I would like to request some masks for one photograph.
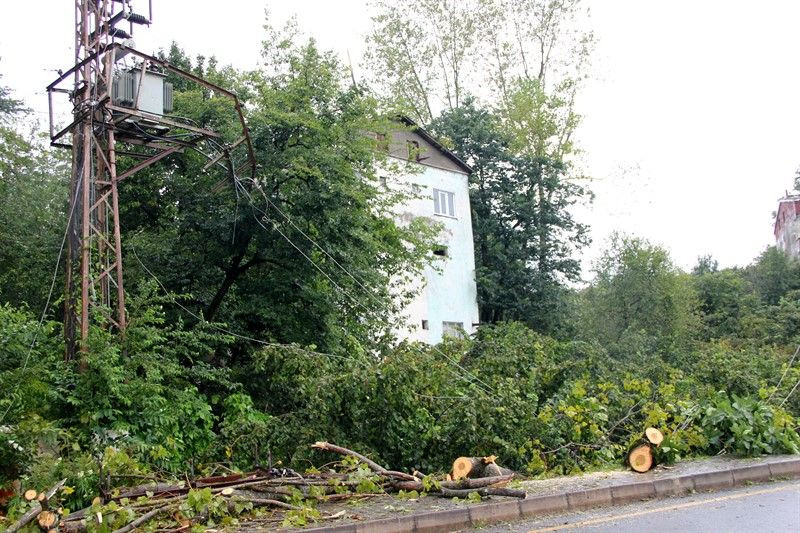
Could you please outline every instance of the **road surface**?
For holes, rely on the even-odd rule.
[[[750,486],[721,492],[694,494],[686,497],[640,502],[636,504],[542,517],[536,519],[484,528],[480,532],[555,532],[596,533],[600,532],[629,533],[658,533],[662,532],[701,533],[726,532],[769,533],[800,532],[800,481],[795,480]]]

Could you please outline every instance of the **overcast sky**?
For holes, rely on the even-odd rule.
[[[668,248],[679,265],[690,269],[699,255],[712,254],[724,266],[746,264],[772,242],[772,213],[800,164],[800,69],[797,28],[800,17],[800,1],[673,0],[660,2],[637,0],[590,0],[592,26],[598,39],[591,78],[578,103],[585,118],[577,133],[582,165],[591,177],[596,199],[591,208],[579,210],[578,216],[592,227],[593,245],[584,258],[586,264],[601,251],[611,230],[619,230],[645,237]],[[248,69],[258,64],[265,6],[278,22],[296,13],[300,28],[326,48],[334,49],[357,64],[363,50],[362,37],[369,27],[369,12],[362,0],[330,0],[154,0],[154,26],[138,29],[134,37],[138,48],[149,53],[176,40],[191,54],[216,55],[221,62]],[[72,66],[72,0],[47,0],[33,3],[4,1],[0,9],[0,71],[3,83],[13,88],[44,121],[47,104],[43,88],[56,76],[55,69]],[[147,0],[134,0],[133,5],[142,9]]]

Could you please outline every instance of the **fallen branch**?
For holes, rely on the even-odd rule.
[[[416,481],[419,479],[412,475],[402,472],[389,470],[383,467],[359,453],[327,442],[319,441],[312,445],[312,448],[320,449],[354,457],[368,466],[373,471],[385,477],[393,477],[410,481]]]
[[[113,531],[112,533],[126,533],[133,530],[157,515],[172,508],[176,507],[175,503],[169,505],[165,505],[151,510],[123,527]]]
[[[514,474],[483,478],[466,479],[455,481],[446,481],[440,482],[440,487],[444,489],[456,490],[477,489],[505,483],[513,479]],[[404,481],[392,483],[392,486],[398,490],[405,490],[409,491],[414,490],[420,491],[424,490],[422,482],[417,482]]]
[[[446,497],[451,497],[466,498],[472,493],[478,493],[481,497],[494,496],[501,496],[514,497],[523,499],[526,498],[527,494],[524,490],[519,489],[499,488],[490,488],[492,487],[458,490],[445,488],[443,487],[439,493],[435,492],[430,494],[439,495]]]

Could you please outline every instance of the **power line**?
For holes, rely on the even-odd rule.
[[[151,276],[168,298],[176,305],[191,316],[210,327],[228,335],[265,346],[292,350],[300,354],[308,356],[320,356],[330,358],[336,358],[350,361],[355,360],[351,357],[310,350],[293,345],[265,341],[237,333],[222,327],[215,323],[206,321],[202,316],[198,315],[188,308],[180,303],[155,274],[144,263],[139,257],[134,246],[131,249],[137,261],[147,274]],[[428,395],[416,392],[412,388],[411,393],[416,396],[431,399],[452,399],[469,400],[468,396],[440,396]],[[369,368],[367,364],[359,360],[355,361],[364,368]],[[393,380],[394,384],[398,386],[403,386],[400,382],[387,376],[388,379]]]
[[[24,373],[27,368],[32,352],[39,335],[53,295],[55,284],[57,280],[60,263],[63,252],[68,236],[70,227],[74,213],[74,208],[77,202],[77,198],[81,188],[81,180],[78,180],[75,191],[75,197],[68,215],[66,225],[59,249],[46,301],[38,322],[32,341],[27,352],[22,366],[19,372]],[[13,403],[13,398],[0,418],[1,423],[9,411]],[[15,391],[18,390],[19,384],[17,384]]]
[[[448,360],[472,379],[470,380],[462,376],[458,376],[473,384],[479,383],[487,389],[477,388],[489,396],[496,399],[496,395],[491,386],[482,380],[473,373],[464,367],[459,362],[442,351],[433,344],[430,348]],[[300,231],[306,239],[311,242],[327,256],[341,269],[350,277],[359,284],[368,296],[381,304],[380,300],[374,295],[348,270],[337,261],[322,246],[292,223],[292,225]],[[273,227],[296,249],[321,272],[329,279],[331,279],[329,275],[321,270],[319,266],[279,229],[273,219]],[[244,186],[239,185],[254,209],[262,213],[264,217],[270,217],[267,213],[255,206],[252,197]],[[268,198],[255,180],[251,180],[256,188],[265,198],[270,204],[277,208]],[[342,291],[345,295],[349,295],[342,287],[334,283],[337,288]],[[288,216],[281,211],[282,215],[288,220],[290,220]],[[234,176],[235,183],[240,183],[240,180]],[[369,312],[369,310],[359,302],[360,306]],[[265,229],[265,228],[256,217],[256,221]],[[414,349],[416,349],[413,344],[409,344]],[[417,349],[422,355],[423,351]]]
[[[793,355],[788,365],[782,374],[775,388],[772,393],[767,400],[767,401],[771,400],[774,395],[780,387],[786,375],[791,368],[793,364],[795,359],[800,351],[800,346],[799,344]]]

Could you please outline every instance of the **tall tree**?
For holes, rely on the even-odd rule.
[[[418,224],[404,229],[393,223],[387,202],[380,193],[375,172],[376,158],[383,157],[365,131],[385,131],[387,126],[377,112],[374,100],[349,83],[346,71],[331,54],[322,53],[312,43],[290,44],[280,50],[286,62],[279,71],[267,70],[244,73],[209,66],[203,74],[238,90],[245,103],[258,166],[256,182],[242,181],[236,188],[225,175],[203,172],[204,158],[188,153],[125,182],[121,194],[127,200],[122,223],[137,254],[171,291],[187,295],[186,306],[206,319],[228,323],[233,331],[257,339],[314,344],[328,351],[356,344],[371,345],[391,336],[390,319],[398,302],[389,291],[392,279],[419,271],[426,256],[429,230]],[[187,88],[175,94],[175,111],[217,131],[227,132],[232,111],[200,89]],[[139,281],[150,277],[134,260],[128,262]],[[272,48],[266,48],[266,64],[274,60]],[[182,62],[174,48],[169,55]]]
[[[698,325],[698,300],[688,275],[680,271],[673,263],[667,251],[642,239],[616,234],[611,239],[610,245],[597,262],[595,268],[596,279],[583,292],[581,335],[588,340],[596,340],[608,347],[610,352],[621,356],[634,355],[644,345],[649,346],[648,350],[657,350],[663,353],[673,353],[677,347],[684,346],[692,339]]]
[[[476,272],[482,323],[509,320],[523,321],[540,330],[555,332],[564,326],[565,281],[578,281],[581,266],[575,257],[576,253],[588,240],[586,226],[576,221],[569,208],[587,194],[581,186],[564,179],[565,167],[559,161],[513,151],[513,138],[502,128],[502,119],[487,110],[478,108],[473,99],[468,99],[461,107],[445,113],[431,124],[431,130],[449,141],[455,153],[471,165],[474,171],[470,178],[470,199],[473,212],[473,231],[476,254]]]
[[[65,224],[65,209],[69,171],[67,167],[66,153],[46,147],[41,136],[25,119],[23,102],[12,98],[9,88],[0,87],[0,304],[6,302],[39,309],[44,303],[54,271],[54,266]]]

